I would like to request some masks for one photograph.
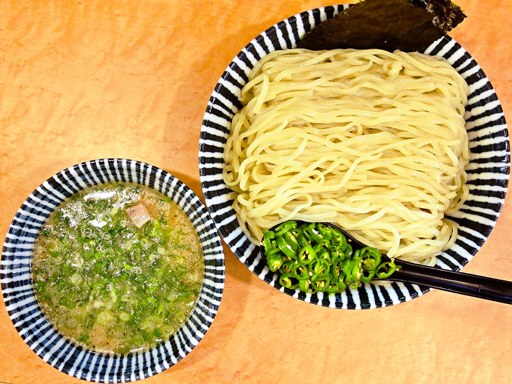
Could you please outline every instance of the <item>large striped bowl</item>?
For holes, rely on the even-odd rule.
[[[178,179],[163,170],[142,162],[124,159],[100,159],[77,164],[58,173],[41,184],[25,201],[16,214],[9,229],[4,243],[0,268],[0,276],[4,302],[14,326],[31,349],[45,361],[57,369],[77,378],[89,381],[110,383],[135,381],[159,373],[175,364],[186,356],[202,339],[212,323],[219,307],[224,285],[225,268],[222,244],[208,212],[194,192]],[[112,181],[127,181],[149,186],[169,196],[186,212],[195,226],[203,247],[205,271],[204,280],[198,301],[190,316],[180,329],[166,341],[149,350],[121,355],[100,353],[85,349],[65,338],[48,322],[37,303],[33,288],[31,272],[33,246],[42,225],[54,209],[69,196],[86,187]]]
[[[239,99],[241,88],[246,84],[249,72],[258,61],[268,53],[275,50],[295,48],[303,35],[317,24],[343,10],[350,5],[338,5],[315,9],[295,15],[280,22],[260,34],[241,50],[228,66],[222,75],[209,100],[203,121],[199,144],[200,176],[205,200],[217,228],[232,251],[253,273],[272,286],[298,299],[315,304],[334,308],[353,309],[364,309],[388,306],[411,300],[428,292],[428,288],[411,284],[391,283],[384,285],[366,284],[337,295],[306,294],[299,291],[279,288],[275,274],[269,271],[260,253],[259,247],[252,244],[242,231],[232,208],[231,192],[222,179],[224,145],[228,136],[232,117],[242,107]],[[469,98],[465,119],[470,141],[471,161],[467,168],[470,193],[469,198],[458,214],[451,218],[459,224],[459,235],[455,245],[440,255],[437,260],[437,267],[455,270],[459,270],[470,261],[487,239],[498,218],[508,186],[510,157],[508,131],[501,105],[489,80],[472,56],[454,40],[448,37],[443,37],[432,44],[424,53],[445,58],[465,79],[469,85]]]

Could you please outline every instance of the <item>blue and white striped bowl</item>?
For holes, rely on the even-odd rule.
[[[251,243],[242,231],[232,207],[231,191],[222,180],[222,171],[224,166],[223,153],[232,117],[242,107],[239,98],[241,90],[248,80],[248,74],[256,63],[269,52],[281,49],[295,48],[303,35],[316,25],[349,7],[349,5],[336,5],[306,11],[286,19],[269,28],[246,45],[227,67],[211,95],[204,117],[199,144],[200,176],[206,204],[220,233],[235,255],[257,276],[272,286],[298,299],[311,303],[328,307],[347,309],[364,309],[388,306],[411,300],[428,292],[428,288],[412,284],[392,283],[387,285],[365,284],[357,289],[351,289],[337,295],[308,294],[279,287],[275,274],[269,271],[258,247]],[[459,234],[456,244],[437,258],[437,267],[455,270],[459,270],[470,261],[487,239],[497,220],[503,204],[508,185],[510,155],[508,131],[501,105],[489,80],[472,56],[454,40],[449,37],[443,37],[432,44],[424,53],[445,58],[465,79],[469,85],[469,98],[465,117],[470,143],[471,159],[467,168],[470,196],[458,214],[450,217],[459,224]]]
[[[157,374],[174,365],[194,349],[204,336],[215,318],[223,293],[225,274],[223,248],[215,226],[208,212],[194,192],[174,176],[163,170],[143,162],[125,159],[100,159],[81,163],[63,170],[41,184],[25,201],[16,214],[10,226],[4,243],[0,268],[0,278],[4,301],[10,317],[19,334],[33,351],[49,364],[57,369],[77,378],[89,381],[110,383],[135,381]],[[186,212],[195,226],[203,247],[205,274],[201,292],[197,303],[190,316],[180,329],[166,341],[149,350],[121,355],[107,354],[88,350],[63,337],[48,321],[38,305],[33,289],[32,270],[32,251],[41,226],[56,207],[69,196],[86,187],[113,181],[127,181],[149,186],[169,196]]]

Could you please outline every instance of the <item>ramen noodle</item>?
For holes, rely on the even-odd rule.
[[[466,167],[469,161],[469,149],[464,117],[468,86],[455,69],[442,59],[418,53],[390,52],[374,49],[365,50],[343,49],[324,51],[292,49],[272,52],[257,63],[241,93],[242,108],[233,118],[224,153],[225,166],[223,180],[233,191],[233,206],[245,233],[254,243],[259,244],[265,230],[284,220],[325,221],[337,224],[362,241],[394,257],[417,261],[426,261],[454,244],[458,226],[446,216],[460,208],[468,194]]]

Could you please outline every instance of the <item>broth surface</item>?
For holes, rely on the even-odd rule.
[[[170,198],[152,188],[128,183],[112,183],[88,188],[72,196],[55,209],[43,227],[35,245],[33,263],[33,274],[36,297],[48,319],[62,334],[82,345],[96,350],[121,354],[150,347],[171,336],[187,319],[199,296],[204,272],[201,243],[190,219]]]

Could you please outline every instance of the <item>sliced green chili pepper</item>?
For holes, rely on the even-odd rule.
[[[333,262],[337,260],[343,260],[345,257],[345,253],[341,247],[335,245],[334,244],[329,253],[330,255],[330,257]]]
[[[353,248],[350,243],[347,242],[346,244],[346,248],[345,252],[347,257],[351,258],[353,255]]]
[[[306,265],[304,265],[297,260],[288,260],[290,261],[286,261],[283,265],[282,270],[283,272],[296,274],[298,278],[302,279],[310,277],[309,276],[309,271]]]
[[[309,280],[307,279],[302,279],[300,280],[299,281],[299,289],[303,292],[308,292],[309,289],[311,284]]]
[[[264,236],[263,243],[265,252],[268,253],[274,248],[274,243],[273,239],[275,239],[275,235],[274,232],[270,231],[266,231],[264,234]]]
[[[285,241],[290,247],[290,248],[296,251],[299,249],[300,245],[296,236],[292,229],[282,235],[282,239],[283,237]]]
[[[294,273],[285,273],[280,276],[279,281],[280,285],[286,288],[292,289],[296,289],[299,285],[300,280],[299,280],[297,275]]]
[[[332,276],[338,281],[344,277],[343,271],[342,260],[337,260],[333,262],[331,266],[331,276]]]
[[[300,246],[303,247],[310,244],[308,240],[301,229],[299,229],[296,234],[297,240]]]
[[[326,291],[330,294],[337,293],[344,291],[347,287],[343,280],[339,280],[336,284],[332,284],[332,281],[330,288]]]
[[[329,294],[340,293],[348,287],[354,288],[375,278],[385,278],[390,276],[397,268],[393,262],[382,262],[381,254],[376,248],[366,247],[354,251],[344,234],[334,227],[320,223],[298,223],[294,221],[288,221],[280,224],[273,230],[265,231],[262,242],[268,267],[271,271],[279,274],[278,282],[283,287],[291,289],[298,289],[304,292],[325,292]]]
[[[363,268],[367,271],[375,270],[381,262],[381,254],[377,249],[369,247],[365,247],[361,249],[360,254],[363,260]]]
[[[320,259],[316,258],[309,266],[310,275],[312,279],[314,279],[319,276],[324,276],[328,274],[329,272],[329,267],[330,267],[327,261],[323,259]]]
[[[290,244],[286,242],[286,239],[282,236],[276,238],[277,245],[282,252],[286,255],[292,258],[296,258],[296,253],[293,249]]]
[[[382,279],[388,278],[397,268],[396,264],[392,261],[388,262],[385,262],[380,264],[376,270],[376,274],[377,278]]]
[[[332,239],[336,242],[337,246],[341,248],[342,249],[346,248],[346,247],[348,243],[346,237],[338,230],[334,228],[331,229],[333,229],[332,234]]]
[[[352,272],[351,274],[353,267],[353,260],[351,259],[345,259],[342,263],[342,272],[345,277],[345,280],[346,284],[349,284],[353,282],[352,279]]]
[[[329,240],[332,239],[333,235],[333,228],[329,226],[327,226],[321,223],[320,222],[317,226],[317,230],[321,237],[323,241]]]
[[[327,250],[323,244],[320,244],[314,248],[316,253],[316,257],[320,259],[323,259],[329,261],[331,260],[331,257],[329,253],[328,248]]]
[[[298,262],[295,260],[288,260],[286,261],[285,261],[282,267],[282,272],[288,273],[292,272],[295,273],[295,271],[298,265]]]
[[[361,282],[365,283],[369,283],[375,276],[375,270],[365,270],[364,267],[361,273]]]
[[[309,245],[305,245],[300,251],[298,257],[302,264],[307,265],[311,263],[316,257],[317,255],[314,249]]]
[[[275,272],[281,268],[284,262],[284,260],[282,256],[279,252],[274,252],[274,253],[268,256],[267,257],[267,264],[269,268],[272,272]]]
[[[316,223],[312,223],[308,225],[304,228],[304,232],[307,238],[317,243],[321,243],[323,241],[323,237],[319,232],[316,227]]]
[[[280,237],[281,236],[292,229],[297,227],[297,223],[294,221],[288,221],[281,224],[277,227],[276,228],[274,232],[276,237]]]
[[[311,283],[312,288],[317,292],[325,292],[329,289],[330,285],[330,276],[326,275],[313,280]]]
[[[362,267],[361,265],[362,259],[359,255],[359,250],[357,250],[354,258],[351,273],[351,278],[352,282],[357,282],[360,280]]]
[[[309,270],[308,269],[306,265],[301,264],[296,267],[295,272],[301,280],[306,280],[310,278]]]

